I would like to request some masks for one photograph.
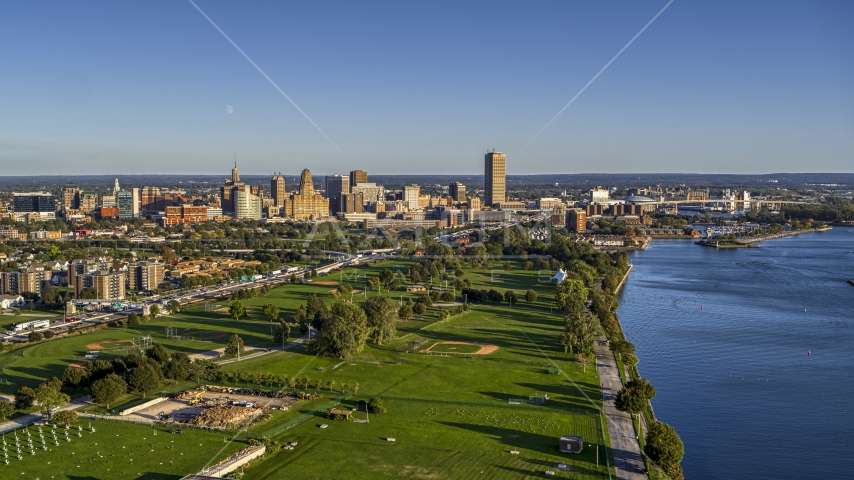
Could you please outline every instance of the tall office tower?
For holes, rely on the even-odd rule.
[[[251,189],[248,185],[244,185],[235,188],[233,192],[234,216],[235,219],[251,220],[260,220],[262,209],[262,201],[260,197],[251,193]]]
[[[120,187],[118,178],[116,178],[114,182],[113,195],[115,195],[120,191]]]
[[[337,175],[327,176],[325,178],[326,185],[325,188],[325,196],[329,201],[330,209],[333,214],[338,213],[341,209],[341,195],[350,193],[350,177],[335,174]]]
[[[323,198],[321,194],[315,192],[311,173],[307,168],[302,171],[299,188],[299,192],[291,195],[288,202],[286,202],[286,216],[295,220],[316,220],[329,213],[329,200]]]
[[[449,196],[456,202],[461,202],[466,200],[466,187],[464,184],[457,182],[452,182],[449,187]]]
[[[355,170],[350,172],[350,187],[358,184],[367,183],[368,181],[368,173],[363,170]]]
[[[135,188],[131,190],[120,190],[116,195],[116,202],[119,212],[119,218],[123,219],[136,218],[139,216],[139,189]]]
[[[55,211],[55,201],[54,196],[46,192],[33,192],[29,193],[13,193],[13,205],[14,211],[20,213],[33,212],[46,213]]]
[[[339,213],[364,213],[364,197],[362,193],[344,193],[340,196],[339,203]]]
[[[272,177],[271,182],[271,195],[273,199],[275,206],[280,206],[280,207],[285,205],[286,197],[285,180],[281,173],[277,173]]]
[[[232,168],[231,177],[231,181],[235,183],[236,183],[240,182],[239,171],[236,164],[236,160],[235,159],[233,170]]]
[[[79,201],[78,192],[81,190],[74,184],[70,184],[70,183],[63,186],[62,191],[62,208],[66,210],[79,209]]]
[[[412,185],[408,186],[404,186],[402,199],[408,210],[417,210],[419,206],[420,186],[416,185]]]
[[[156,200],[160,193],[160,189],[157,187],[150,187],[146,186],[141,189],[140,194],[140,209],[144,211],[149,211],[156,210]]]
[[[484,177],[485,186],[484,205],[491,207],[496,203],[506,202],[506,155],[500,152],[493,151],[485,154],[485,179]]]

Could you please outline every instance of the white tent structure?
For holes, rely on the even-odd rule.
[[[561,283],[565,278],[567,274],[563,269],[559,269],[559,270],[556,275],[551,278],[550,280],[552,281],[556,281],[557,283]]]

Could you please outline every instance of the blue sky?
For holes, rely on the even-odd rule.
[[[483,152],[493,147],[508,154],[508,174],[608,172],[854,172],[854,15],[854,1],[675,1],[530,147],[533,136],[668,2],[664,1],[446,2],[229,2],[198,0],[197,4],[327,133],[344,154],[320,134],[189,2],[13,2],[5,5],[0,21],[0,160],[5,174],[228,173],[235,151],[242,172],[259,174],[310,168],[317,176],[362,168],[375,173],[482,173]]]

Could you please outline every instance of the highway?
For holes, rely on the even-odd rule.
[[[68,329],[97,325],[126,318],[132,312],[140,313],[144,306],[158,305],[162,313],[166,313],[166,306],[169,301],[176,300],[183,306],[230,296],[233,292],[250,288],[258,288],[265,285],[276,286],[289,282],[291,275],[301,280],[313,268],[321,275],[325,275],[335,270],[367,262],[389,258],[384,254],[376,254],[365,256],[339,252],[324,252],[339,257],[333,262],[317,267],[304,268],[293,272],[284,272],[278,275],[266,277],[255,280],[234,281],[224,284],[177,292],[164,295],[149,297],[139,302],[130,302],[133,308],[119,311],[108,311],[74,314],[66,318],[76,318],[75,322],[67,322],[62,319],[53,322],[49,327],[32,330],[26,330],[3,336],[1,342],[27,342],[29,334],[33,331],[43,333],[48,330],[56,334],[65,333]],[[121,300],[115,302],[128,303]]]

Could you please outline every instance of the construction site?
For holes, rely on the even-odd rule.
[[[184,424],[208,428],[223,429],[232,429],[241,427],[258,419],[266,412],[272,410],[287,410],[296,402],[302,399],[318,398],[317,394],[301,393],[294,395],[273,391],[215,386],[203,386],[198,389],[181,392],[171,397],[162,397],[124,411],[120,415],[127,416],[129,421],[159,422],[165,425],[173,424],[177,425]]]

